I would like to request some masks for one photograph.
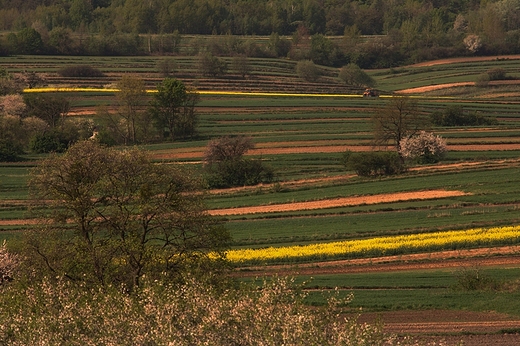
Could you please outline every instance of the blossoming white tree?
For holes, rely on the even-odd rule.
[[[20,262],[20,258],[16,255],[8,251],[5,240],[0,246],[0,286],[5,282],[12,280],[14,273]]]
[[[20,94],[13,94],[0,97],[0,115],[6,115],[21,116],[26,109],[26,105],[23,98]]]
[[[440,160],[447,150],[447,145],[445,140],[441,137],[430,132],[421,131],[416,135],[404,138],[400,142],[399,154],[405,159],[416,160],[421,163],[430,163],[437,162]]]

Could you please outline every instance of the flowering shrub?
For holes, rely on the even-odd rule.
[[[18,94],[10,95],[0,96],[0,115],[5,115],[22,116],[26,109],[26,106],[22,96]]]
[[[0,344],[19,345],[206,345],[218,346],[241,345],[403,345],[416,345],[412,340],[406,340],[382,333],[382,324],[359,324],[356,316],[348,318],[341,314],[337,304],[346,302],[331,298],[327,307],[315,308],[303,304],[304,295],[289,279],[275,279],[263,283],[261,290],[252,285],[237,289],[217,289],[193,280],[180,287],[148,282],[133,294],[126,294],[112,285],[103,289],[88,289],[65,280],[54,281],[46,279],[24,290],[16,290],[9,287],[0,296],[2,311],[0,315]]]
[[[421,163],[430,163],[437,162],[440,160],[447,150],[446,141],[441,137],[429,132],[421,131],[420,133],[414,136],[405,138],[400,141],[400,148],[399,152],[402,157],[406,159],[418,160]]]
[[[11,281],[20,262],[19,258],[17,255],[10,253],[7,249],[5,239],[0,248],[0,286],[6,282]]]
[[[478,35],[470,34],[464,38],[463,42],[467,50],[473,53],[477,52],[482,46],[482,41],[481,39]]]

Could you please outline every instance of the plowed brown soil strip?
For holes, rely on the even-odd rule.
[[[466,195],[466,193],[461,191],[437,190],[430,190],[426,191],[418,191],[366,196],[338,198],[325,200],[304,202],[300,202],[249,207],[232,208],[226,209],[211,210],[210,214],[219,216],[232,215],[238,215],[260,213],[281,212],[330,208],[367,204],[385,203],[412,200],[419,200],[439,198],[452,197]]]
[[[498,56],[485,56],[467,57],[453,58],[445,59],[441,59],[419,63],[411,65],[413,67],[423,67],[439,65],[444,64],[463,63],[470,62],[487,61],[500,60],[516,60],[520,59],[520,55],[500,55]]]
[[[256,156],[269,155],[297,154],[314,153],[340,153],[348,150],[356,152],[372,151],[375,147],[368,145],[319,145],[309,146],[275,147],[280,144],[274,142],[269,145],[274,147],[264,148],[256,148],[248,151],[247,155],[258,155]],[[448,150],[455,151],[484,151],[491,150],[495,151],[520,150],[520,143],[498,144],[488,143],[490,144],[460,144],[448,145]],[[187,150],[180,149],[176,150],[160,151],[153,152],[154,159],[202,159],[203,157],[205,148],[202,147],[198,148],[191,148]]]
[[[0,220],[0,226],[9,226],[28,225],[35,225],[42,221],[38,219],[13,219],[11,220]]]
[[[470,86],[474,86],[476,82],[459,82],[455,83],[451,83],[432,85],[420,87],[406,89],[394,91],[398,94],[408,94],[421,93],[450,88],[457,87]],[[507,80],[505,81],[495,81],[489,82],[489,85],[513,85],[520,84],[520,80]],[[500,97],[505,97],[505,94],[500,94]],[[495,94],[493,97],[497,97]]]

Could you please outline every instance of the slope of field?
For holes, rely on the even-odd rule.
[[[403,176],[366,179],[346,170],[341,161],[343,152],[393,148],[373,148],[370,115],[389,101],[386,97],[367,99],[343,95],[361,95],[362,88],[346,87],[336,79],[338,69],[324,68],[325,74],[316,84],[299,81],[294,69],[295,62],[266,59],[252,59],[252,75],[244,79],[232,74],[223,78],[203,78],[197,75],[193,57],[175,57],[179,67],[177,77],[195,89],[221,92],[203,95],[198,106],[199,132],[197,137],[189,141],[143,145],[157,161],[186,163],[195,172],[200,172],[205,147],[209,140],[225,135],[248,135],[257,147],[246,154],[272,166],[276,173],[275,182],[266,185],[209,191],[208,205],[212,213],[224,219],[234,239],[234,247],[262,247],[292,245],[389,235],[520,223],[520,90],[515,79],[520,76],[520,56],[464,58],[369,72],[377,81],[383,97],[396,92],[414,96],[422,113],[428,115],[452,105],[462,106],[465,110],[498,118],[497,126],[465,128],[432,128],[446,139],[450,150],[442,163],[426,166],[413,165]],[[518,300],[518,288],[507,292],[470,292],[472,302],[462,302],[450,291],[435,292],[436,283],[421,289],[447,299],[431,310],[420,294],[416,305],[399,296],[392,297],[392,303],[362,316],[368,321],[381,313],[388,331],[403,333],[438,334],[454,343],[464,337],[465,345],[520,344],[518,336],[497,334],[505,330],[520,331],[519,317],[503,302],[485,305],[495,296],[505,296],[511,302]],[[244,277],[277,275],[314,276],[330,275],[335,278],[354,273],[415,273],[418,279],[428,270],[456,270],[477,265],[487,269],[520,268],[518,243],[495,248],[469,249],[338,262],[320,262],[272,267],[237,269],[235,274]],[[45,73],[49,87],[111,87],[125,72],[144,78],[148,88],[153,88],[162,78],[156,68],[157,58],[86,58],[80,61],[101,69],[107,76],[101,79],[65,79],[55,74],[59,66],[79,63],[64,57],[24,57],[24,59],[0,58],[0,65],[11,71],[30,70]],[[34,223],[26,217],[27,197],[25,182],[34,160],[19,164],[0,166],[0,239],[9,238]],[[116,93],[62,92],[72,103],[71,115],[81,118],[96,115],[96,107],[102,104],[117,111]],[[473,85],[478,75],[494,67],[504,68],[512,80],[491,83],[484,89]],[[220,91],[296,93],[300,96],[225,94]],[[392,290],[383,286],[362,290],[363,294],[383,295]],[[402,286],[394,290],[405,294],[413,288]],[[430,191],[431,195],[420,197],[417,191]]]

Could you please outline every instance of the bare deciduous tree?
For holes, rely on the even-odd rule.
[[[429,126],[429,120],[419,114],[416,101],[408,97],[393,97],[385,107],[379,109],[373,114],[372,119],[374,127],[374,142],[376,146],[384,146],[393,145],[399,152],[401,140],[406,137],[411,136]]]
[[[137,125],[139,118],[144,112],[144,108],[146,93],[145,85],[143,80],[139,78],[127,75],[124,75],[117,84],[119,91],[117,95],[120,104],[119,115],[125,120],[127,137],[124,144],[132,143],[136,143],[137,139]]]

